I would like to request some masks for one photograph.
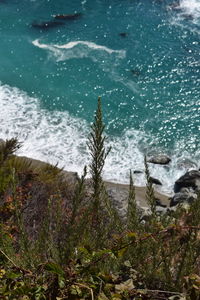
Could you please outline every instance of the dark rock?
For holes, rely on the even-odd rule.
[[[176,193],[171,199],[170,203],[170,207],[176,206],[178,204],[186,203],[190,204],[191,203],[195,200],[197,199],[197,194],[196,194],[193,192],[188,192],[190,193],[184,192],[178,192],[180,193]]]
[[[123,33],[119,33],[119,37],[120,36],[124,38],[127,37],[128,34],[125,32],[121,32]]]
[[[132,69],[131,72],[133,75],[138,76],[141,74],[140,70],[136,69]]]
[[[72,21],[77,19],[81,17],[82,17],[83,14],[81,13],[75,13],[73,14],[61,14],[55,15],[53,16],[55,20],[56,19],[61,20]]]
[[[163,207],[167,207],[167,205],[162,204],[160,200],[161,199],[156,198],[155,201],[156,199],[156,206],[159,206],[165,208]]]
[[[162,183],[157,179],[153,177],[150,177],[149,179],[153,184],[162,185]]]
[[[192,170],[187,172],[176,181],[174,187],[174,192],[176,193],[180,192],[181,188],[186,187],[191,187],[193,190],[198,191],[200,190],[200,171],[194,170]]]
[[[135,174],[142,174],[143,172],[139,170],[136,170],[132,172]]]
[[[147,162],[151,163],[164,165],[168,164],[171,160],[168,156],[163,154],[158,154],[160,155],[153,156],[149,158],[148,158]]]
[[[64,25],[64,23],[63,22],[53,21],[49,21],[45,22],[37,23],[32,23],[32,27],[34,28],[43,29],[47,29],[56,27]]]

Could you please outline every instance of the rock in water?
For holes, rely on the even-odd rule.
[[[151,163],[164,165],[168,164],[171,160],[168,156],[163,154],[158,154],[160,155],[153,156],[147,159],[147,162]]]
[[[52,28],[59,26],[65,25],[64,24],[63,22],[51,21],[46,21],[48,22],[36,23],[32,23],[32,27],[34,28],[43,29],[41,30]]]
[[[194,170],[192,170],[187,172],[176,181],[174,187],[174,192],[176,193],[180,192],[180,190],[184,187],[190,187],[195,191],[200,191],[200,171]]]
[[[77,19],[81,17],[82,17],[83,14],[81,13],[76,13],[72,14],[62,14],[54,15],[53,17],[56,19],[61,20],[72,21]]]
[[[144,173],[140,170],[135,170],[134,169],[133,174],[141,174]]]
[[[130,70],[133,75],[135,76],[139,76],[141,74],[140,70],[136,69],[131,69],[133,70]]]
[[[119,37],[120,36],[124,38],[127,37],[128,34],[126,32],[123,32],[119,33]]]
[[[150,179],[150,180],[153,184],[162,185],[162,183],[157,179],[153,177],[148,178]]]

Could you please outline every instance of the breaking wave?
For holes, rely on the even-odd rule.
[[[182,27],[189,29],[193,32],[199,34],[200,34],[200,0],[181,0],[180,2],[176,2],[172,3],[169,7],[171,11],[175,13],[175,16],[173,13],[172,20],[172,24],[176,25],[180,25]]]
[[[200,1],[198,0],[182,0],[180,3],[180,9],[182,10],[182,14],[186,14],[186,16],[191,16],[191,20],[193,18],[194,21],[198,21],[200,18]]]

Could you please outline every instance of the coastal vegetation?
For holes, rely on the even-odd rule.
[[[113,300],[122,299],[147,299],[196,300],[200,298],[200,195],[187,207],[179,206],[175,209],[160,215],[156,210],[156,199],[146,157],[144,161],[146,172],[146,200],[150,208],[150,214],[144,218],[136,202],[133,173],[130,169],[130,181],[127,210],[126,216],[120,216],[111,198],[107,192],[102,176],[102,172],[106,158],[110,150],[106,148],[106,141],[102,116],[101,102],[98,98],[98,105],[88,141],[88,146],[91,157],[90,166],[84,168],[81,178],[75,177],[69,180],[63,175],[63,171],[56,166],[46,164],[40,168],[34,165],[29,161],[14,154],[22,145],[14,138],[0,143],[0,299],[50,299],[54,300],[69,299]],[[85,178],[89,172],[90,179]]]

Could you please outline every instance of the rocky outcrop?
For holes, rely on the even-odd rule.
[[[174,191],[175,193],[179,193],[180,192],[182,188],[191,188],[195,191],[197,192],[200,191],[200,171],[194,170],[192,170],[187,172],[176,181],[174,187]]]
[[[147,159],[147,162],[150,163],[164,165],[168,164],[171,160],[168,156],[163,154],[159,154],[159,155],[152,156]]]
[[[174,195],[171,199],[170,203],[170,207],[171,207],[181,204],[185,203],[189,204],[193,202],[193,201],[197,199],[197,195],[193,190],[184,188],[185,189],[183,189],[179,192]]]
[[[192,170],[187,172],[176,181],[174,186],[174,190],[175,194],[171,199],[170,203],[170,207],[172,207],[177,205],[190,204],[195,200],[197,199],[197,194],[200,190],[200,171],[194,170]]]

